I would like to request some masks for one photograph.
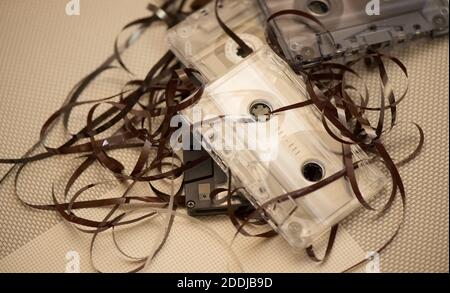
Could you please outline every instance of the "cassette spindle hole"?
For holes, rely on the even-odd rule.
[[[196,204],[194,201],[188,201],[186,204],[187,208],[191,209],[194,208],[195,208]]]
[[[306,180],[307,180],[311,182],[317,182],[321,181],[324,177],[325,173],[324,169],[322,165],[318,163],[313,161],[309,161],[304,164],[302,168],[302,174]]]
[[[273,108],[267,103],[263,101],[258,101],[253,103],[250,107],[249,111],[254,120],[258,122],[266,122],[270,119]]]
[[[308,5],[308,9],[311,10],[309,11],[316,15],[322,16],[326,14],[330,11],[330,7],[328,1],[322,0],[315,0],[310,2]]]

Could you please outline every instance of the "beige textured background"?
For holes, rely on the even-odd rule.
[[[66,0],[1,0],[0,8],[0,157],[20,156],[33,144],[42,123],[62,102],[73,84],[103,61],[112,52],[113,39],[122,26],[129,21],[147,14],[145,8],[148,0],[81,0],[81,16],[65,16]],[[400,236],[381,257],[381,270],[387,272],[448,272],[448,37],[437,40],[421,40],[409,46],[395,50],[395,54],[406,64],[410,73],[410,92],[408,98],[400,108],[401,131],[394,133],[389,142],[395,157],[405,156],[414,144],[415,130],[406,122],[413,121],[423,125],[427,138],[426,148],[420,158],[401,170],[408,192],[408,218]],[[82,271],[92,271],[87,256],[89,239],[77,233],[53,213],[39,212],[23,207],[14,196],[11,179],[0,187],[0,271],[64,271],[66,261],[64,257],[68,250],[77,250],[82,258]],[[295,255],[279,237],[268,242],[246,239],[240,240],[233,248],[246,271],[274,271],[278,272],[315,271],[338,271],[357,261],[369,251],[381,245],[396,227],[398,204],[392,213],[380,221],[373,220],[373,215],[366,212],[358,212],[345,222],[346,231],[342,232],[332,259],[325,267],[318,267],[308,262],[303,254]],[[233,271],[229,266],[229,257],[211,236],[202,232],[198,224],[180,218],[167,246],[149,271]],[[71,159],[53,159],[47,162],[36,164],[24,173],[18,192],[26,199],[39,202],[48,201],[51,183],[68,171],[55,167],[62,163],[67,165]],[[137,75],[142,75],[164,51],[164,27],[160,26],[147,33],[139,45],[125,56],[126,61]],[[118,74],[103,77],[96,86],[87,92],[88,98],[98,98],[118,91],[120,83],[130,77]],[[232,227],[225,218],[205,218],[204,222],[228,241],[233,234]],[[120,264],[100,255],[99,263],[110,272],[128,268],[129,264]],[[143,241],[129,247],[138,254],[152,239],[143,231],[138,231],[135,237]],[[395,86],[401,88],[406,84],[400,73],[393,75]],[[371,88],[377,88],[376,80],[369,78]],[[76,117],[84,117],[80,111],[71,124],[76,127]],[[7,166],[0,166],[0,175],[7,171]],[[79,184],[91,182],[87,175]],[[409,142],[397,147],[400,140]],[[106,252],[111,247],[103,243]]]

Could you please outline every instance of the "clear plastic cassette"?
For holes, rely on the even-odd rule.
[[[194,125],[194,133],[202,138],[202,145],[223,168],[229,168],[238,187],[242,185],[249,200],[257,207],[278,196],[304,188],[313,184],[344,169],[341,144],[331,138],[322,125],[319,111],[313,106],[272,115],[272,110],[305,101],[307,96],[302,79],[293,73],[289,66],[269,48],[265,46],[235,67],[221,78],[207,86],[205,93],[196,108],[187,110],[182,113],[189,124]],[[264,210],[269,222],[295,248],[306,248],[331,227],[360,206],[347,180],[342,178],[298,200],[293,198],[267,206]],[[356,170],[359,186],[366,200],[370,200],[374,196],[385,186],[386,179],[382,172],[372,165],[364,165]],[[364,160],[367,156],[358,146],[352,149],[355,161]]]
[[[174,53],[186,66],[198,69],[208,81],[214,80],[221,76],[235,65],[245,59],[238,55],[238,46],[232,39],[228,37],[220,26],[215,15],[215,0],[211,3],[201,10],[191,15],[184,21],[169,30],[167,40],[170,48]],[[218,12],[224,23],[243,40],[250,47],[255,50],[261,48],[265,43],[263,19],[262,12],[255,0],[228,0],[219,8]]]
[[[405,42],[424,35],[438,36],[447,34],[449,22],[449,5],[447,0],[332,0],[258,0],[266,17],[281,10],[296,9],[309,13],[317,18],[331,33],[335,41],[331,42],[331,37],[312,21],[298,16],[288,15],[282,16],[270,22],[271,34],[276,37],[279,44],[278,53],[283,53],[291,65],[306,67],[338,57],[351,58],[365,52],[368,47],[381,48]]]

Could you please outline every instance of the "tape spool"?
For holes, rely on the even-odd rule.
[[[238,55],[239,46],[238,45],[235,41],[230,38],[226,43],[225,46],[225,55],[228,60],[235,64],[239,63],[244,60],[244,58]],[[259,38],[253,35],[244,33],[242,34],[238,34],[239,37],[251,48],[255,51],[259,50],[264,44],[263,43]]]
[[[307,1],[295,1],[295,8],[309,13],[313,15],[327,26],[333,27],[344,21],[343,17],[344,11],[344,5],[343,1],[319,0],[309,0]],[[301,20],[304,21],[304,19]]]

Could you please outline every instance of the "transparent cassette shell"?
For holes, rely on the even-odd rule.
[[[223,75],[236,64],[245,59],[237,54],[238,46],[232,39],[228,37],[219,25],[215,15],[215,0],[211,3],[201,10],[191,15],[185,20],[168,31],[167,41],[172,52],[187,66],[199,70],[208,81],[212,81]],[[224,23],[244,40],[252,49],[257,50],[265,44],[263,17],[261,10],[255,0],[227,0],[219,10],[219,14]]]
[[[202,115],[199,122],[192,110],[186,110],[183,114],[188,123],[195,125],[194,133],[202,138],[202,145],[223,168],[229,168],[237,185],[245,187],[246,195],[255,206],[259,206],[276,197],[311,185],[344,169],[340,144],[331,138],[325,131],[321,123],[319,111],[313,106],[281,113],[271,117],[266,115],[269,109],[277,109],[306,100],[307,96],[302,79],[292,72],[288,65],[266,46],[259,51],[253,54],[220,79],[210,84],[206,89],[204,96],[197,106]],[[265,207],[265,213],[273,227],[295,248],[306,248],[332,226],[340,221],[360,206],[347,180],[343,178],[301,199],[290,199]],[[358,182],[365,199],[369,200],[381,191],[386,182],[386,177],[374,165],[365,165],[356,170]],[[355,161],[367,159],[367,155],[358,147],[352,149]]]
[[[290,64],[301,67],[312,66],[317,63],[340,57],[351,59],[366,51],[368,47],[382,48],[402,43],[424,35],[440,36],[448,34],[449,18],[449,5],[447,0],[380,0],[379,11],[374,10],[375,6],[369,6],[376,1],[346,0],[258,0],[265,15],[268,16],[278,11],[288,9],[296,9],[310,13],[320,20],[333,36],[335,43],[331,42],[331,37],[315,24],[307,19],[296,16],[286,15],[274,20],[270,23],[271,33],[275,35],[280,45],[277,49],[288,59]]]

